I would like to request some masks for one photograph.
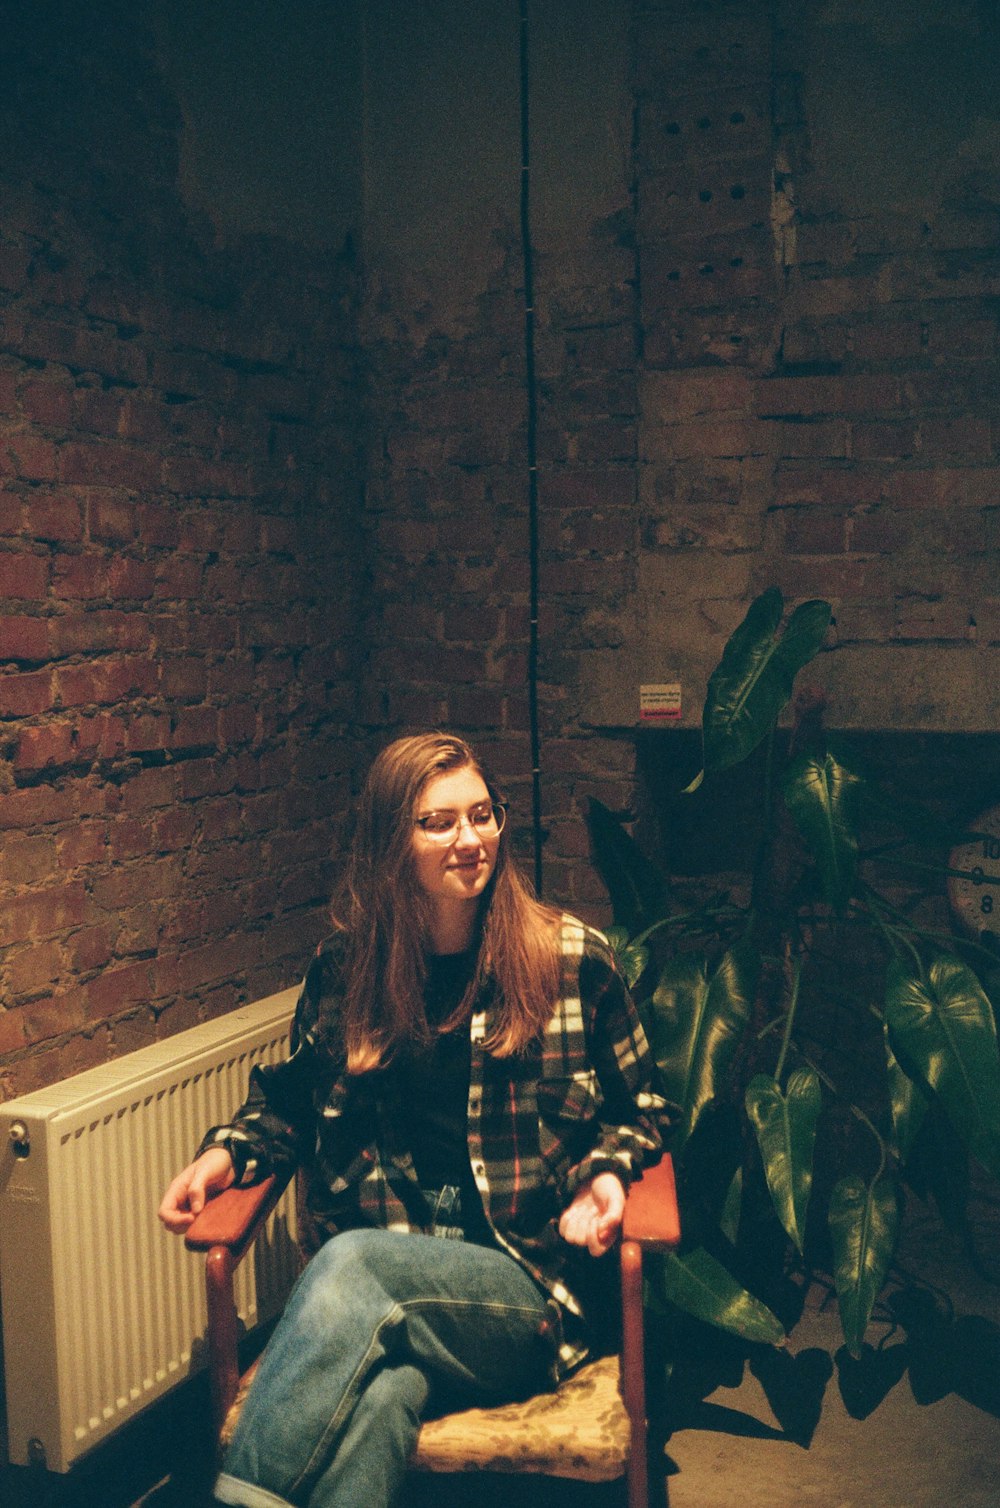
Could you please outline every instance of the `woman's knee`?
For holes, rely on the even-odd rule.
[[[317,1323],[329,1323],[333,1312],[342,1311],[357,1313],[375,1302],[380,1310],[392,1308],[393,1300],[379,1280],[378,1243],[370,1238],[386,1235],[381,1231],[356,1230],[338,1234],[325,1243],[311,1259],[301,1276],[289,1303],[299,1313],[306,1311],[315,1316]]]

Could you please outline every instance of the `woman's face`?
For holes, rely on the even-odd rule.
[[[491,824],[488,831],[476,830],[471,819],[490,807],[491,797],[482,776],[470,766],[431,777],[418,797],[414,812],[413,851],[417,883],[432,901],[447,904],[479,901],[496,867],[500,837]],[[448,816],[458,820],[457,828],[443,839],[433,837],[433,829],[444,825]],[[424,828],[417,820],[433,815],[434,820]]]

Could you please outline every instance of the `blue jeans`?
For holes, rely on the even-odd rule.
[[[333,1237],[312,1259],[299,1280],[261,1362],[214,1490],[218,1501],[247,1508],[389,1508],[401,1486],[431,1391],[439,1388],[450,1403],[503,1402],[546,1387],[553,1353],[547,1334],[547,1298],[539,1286],[503,1251],[463,1241],[380,1230],[355,1230]]]

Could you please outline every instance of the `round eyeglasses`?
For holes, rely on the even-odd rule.
[[[482,838],[492,838],[498,836],[505,824],[507,807],[505,803],[482,803],[463,814],[449,810],[433,811],[414,819],[414,825],[420,828],[426,837],[435,843],[448,844],[454,842],[458,837],[464,821],[476,836]]]

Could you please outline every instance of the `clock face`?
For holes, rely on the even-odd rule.
[[[992,947],[1000,946],[1000,806],[995,806],[980,814],[970,825],[970,829],[982,835],[974,841],[957,845],[949,854],[948,869],[964,872],[965,877],[951,874],[947,882],[949,901],[957,922],[969,935]]]

